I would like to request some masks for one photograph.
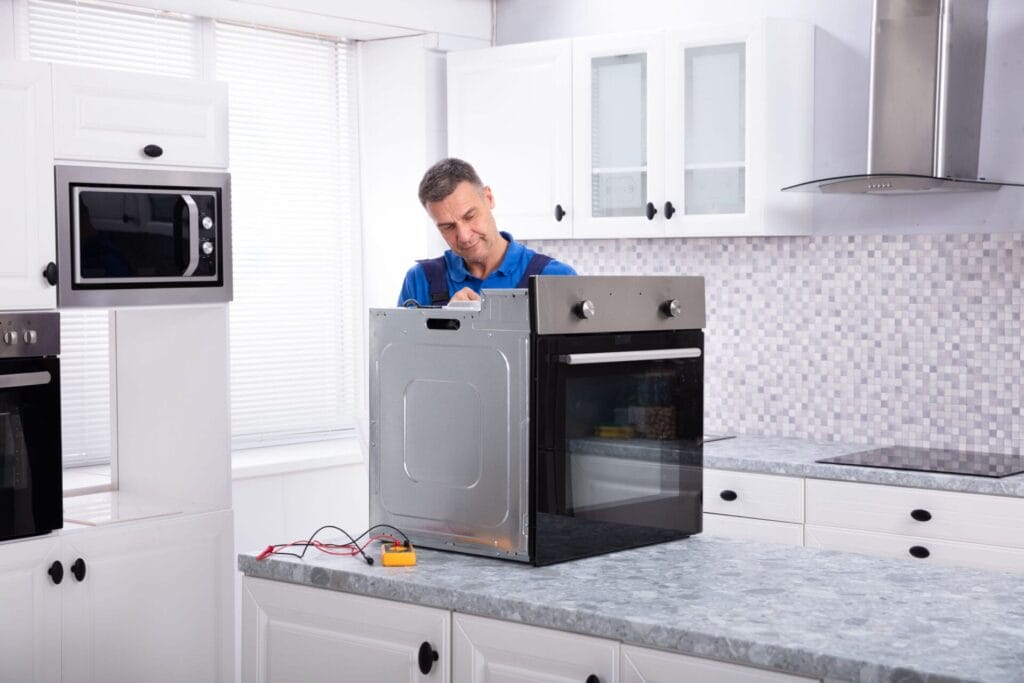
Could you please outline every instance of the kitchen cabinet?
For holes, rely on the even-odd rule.
[[[492,187],[495,194],[495,215],[499,225],[518,239],[549,239],[571,237],[574,211],[571,198],[572,142],[571,105],[571,43],[566,39],[449,53],[447,58],[448,150],[451,156],[462,158],[473,164],[484,183]]]
[[[621,683],[675,683],[679,681],[699,681],[703,683],[797,683],[815,680],[809,678],[684,655],[628,645],[621,645]]]
[[[0,309],[43,309],[56,307],[56,290],[43,276],[47,264],[56,261],[54,223],[52,150],[53,144],[50,69],[46,64],[0,60],[0,122],[5,132],[0,138],[0,216],[4,217],[0,235]]]
[[[225,83],[59,65],[53,65],[54,157],[61,160],[223,168],[228,166],[227,88]]]
[[[704,469],[703,499],[704,503],[703,532],[709,535],[756,541],[803,545],[804,499],[804,479],[784,476],[710,469]]]
[[[0,554],[0,593],[5,610],[0,647],[4,680],[91,681],[136,680],[190,680],[229,681],[233,668],[233,596],[231,592],[232,556],[232,514],[227,511],[214,514],[167,518],[64,532],[43,538],[6,544]]]
[[[242,681],[302,681],[311,683],[341,680],[366,681],[449,681],[451,673],[450,648],[451,618],[448,611],[249,577],[244,577],[242,584]]]

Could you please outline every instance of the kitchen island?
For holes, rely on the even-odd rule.
[[[410,568],[387,568],[355,558],[330,557],[311,552],[303,560],[280,556],[258,561],[254,555],[240,555],[239,567],[247,577],[242,600],[251,604],[243,615],[243,663],[267,655],[252,649],[272,649],[262,637],[272,630],[265,613],[252,611],[253,585],[292,585],[291,591],[319,589],[318,596],[341,592],[450,612],[527,625],[598,638],[623,647],[638,646],[741,665],[767,677],[769,670],[828,681],[974,681],[999,682],[1024,681],[1024,583],[1019,576],[856,555],[819,549],[743,542],[696,536],[689,539],[540,568],[498,560],[418,549],[418,565]],[[291,628],[292,643],[299,634],[313,631]],[[301,602],[286,603],[293,612]]]

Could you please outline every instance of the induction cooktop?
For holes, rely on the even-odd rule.
[[[815,462],[821,463],[931,472],[999,478],[1016,474],[1024,473],[1024,455],[995,454],[900,446],[892,446],[822,459]]]

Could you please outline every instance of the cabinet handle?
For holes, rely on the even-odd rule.
[[[560,204],[556,204],[554,211],[554,215],[557,222],[560,222],[565,215],[567,215]]]
[[[676,211],[671,201],[666,201],[664,208],[664,213],[666,220],[670,220]]]
[[[71,572],[75,579],[79,582],[83,581],[86,575],[86,564],[82,558],[77,558],[70,568]]]
[[[654,205],[649,201],[646,206],[646,216],[648,220],[653,220],[653,219],[657,213],[657,210]]]
[[[909,552],[913,557],[922,559],[926,558],[930,556],[930,551],[926,547],[922,546],[913,546],[909,548]]]
[[[64,574],[64,570],[61,562],[55,560],[46,571],[54,584],[58,585],[62,582]]]
[[[55,286],[58,282],[58,270],[57,265],[53,262],[49,262],[42,272],[43,276],[50,286]]]
[[[914,509],[910,514],[913,519],[920,522],[925,522],[929,521],[933,517],[929,511],[922,509]]]
[[[151,144],[147,145],[143,148],[143,153],[147,156],[153,158],[157,158],[163,155],[163,149],[159,145]]]
[[[438,660],[439,656],[436,650],[433,649],[429,642],[425,641],[419,646],[418,657],[418,666],[421,673],[425,675],[430,673],[434,662]]]
[[[586,678],[585,683],[600,683],[600,678],[595,674],[591,674]]]
[[[733,501],[737,499],[738,495],[735,491],[731,490],[723,490],[720,494],[721,498],[726,501]]]

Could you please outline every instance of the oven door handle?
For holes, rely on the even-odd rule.
[[[0,389],[7,389],[42,385],[46,385],[51,381],[52,377],[50,371],[38,371],[36,372],[14,373],[6,375],[0,375]]]
[[[192,276],[197,268],[199,263],[199,253],[200,249],[199,240],[199,213],[197,204],[191,195],[184,194],[181,195],[189,210],[189,262],[185,270],[182,275],[186,277]]]
[[[577,365],[622,362],[632,362],[699,358],[703,355],[701,348],[673,348],[671,349],[661,349],[609,352],[581,353],[560,355],[558,360],[569,365]]]

